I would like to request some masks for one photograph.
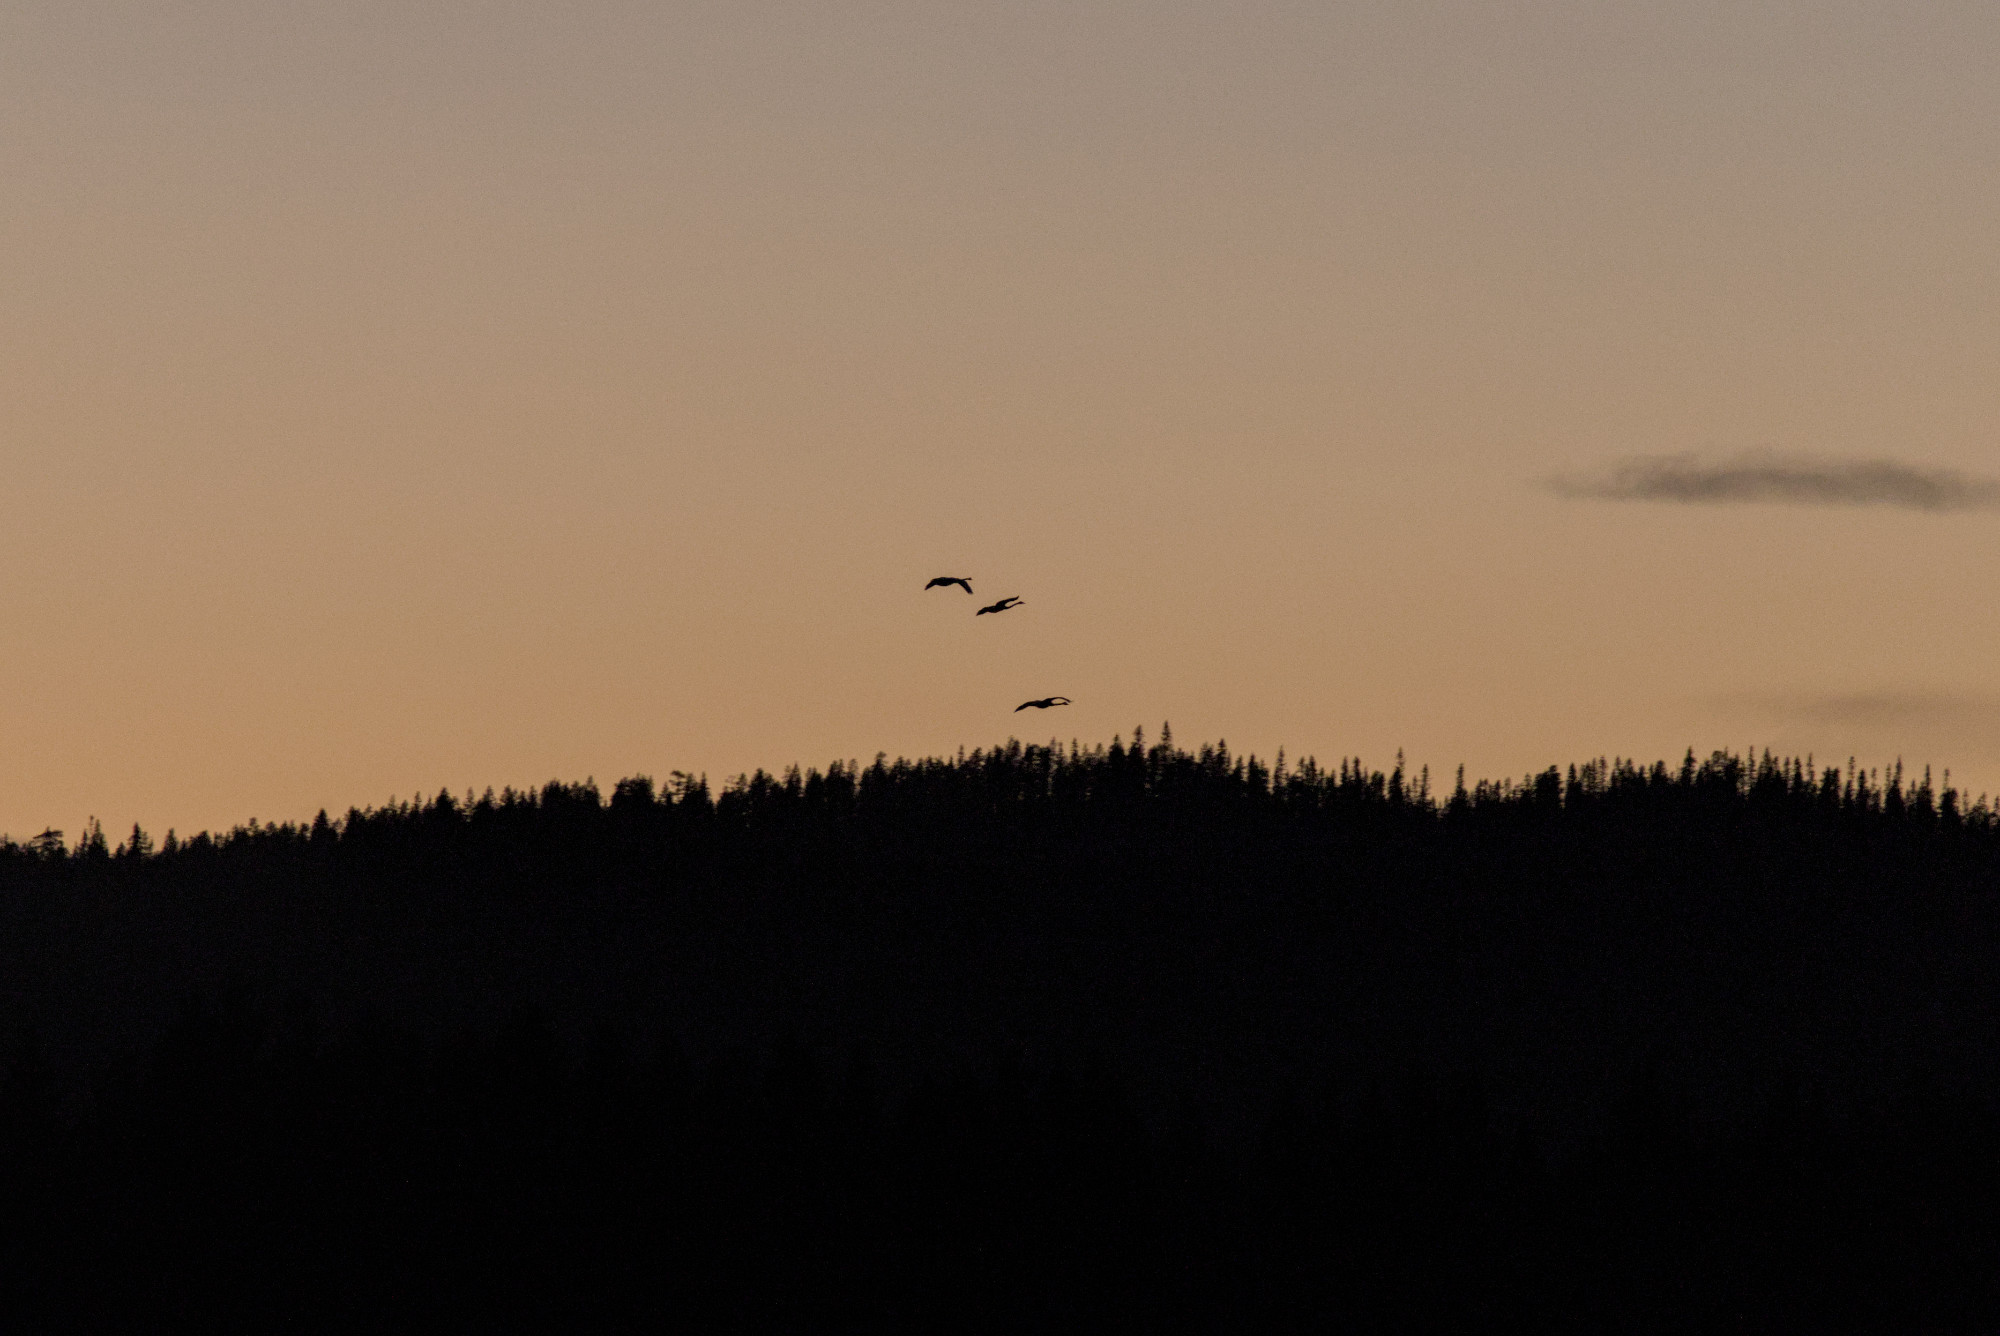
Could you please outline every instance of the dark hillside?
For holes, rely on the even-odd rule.
[[[474,1273],[506,1263],[530,1307],[586,1271],[651,1314],[822,1321],[1016,1311],[1008,1326],[1091,1303],[1152,1329],[1174,1314],[1370,1312],[1463,1322],[1513,1306],[1588,1328],[1640,1310],[1708,1323],[1732,1305],[1810,1324],[1815,1304],[1887,1317],[1932,1294],[1938,1321],[1991,1296],[1995,1237],[1990,1103],[2000,1090],[2000,821],[1947,789],[1763,758],[1588,766],[1441,794],[1422,776],[1260,761],[1163,743],[1082,750],[1013,745],[960,757],[744,778],[717,795],[690,778],[432,800],[187,840],[0,845],[0,1014],[19,1051],[8,1089],[13,1191],[56,1223],[4,1241],[24,1267],[62,1239],[119,1249],[134,1280],[222,1266],[210,1241],[256,1253],[274,1304],[330,1285],[302,1260],[360,1230],[375,1253],[336,1252],[369,1278],[327,1322],[425,1291],[462,1306]],[[762,1236],[776,1238],[754,1301],[694,1284],[734,1272]],[[244,1210],[286,1229],[246,1232]]]
[[[1777,1080],[1803,1080],[1836,1100],[1917,1069],[1985,1084],[2000,1011],[2000,825],[1985,804],[1964,811],[1957,793],[1777,761],[1589,766],[1443,795],[1399,772],[1271,768],[1227,751],[1113,746],[1086,751],[1012,745],[965,757],[745,778],[713,797],[700,781],[621,781],[607,801],[589,784],[397,805],[303,826],[255,826],[145,852],[151,842],[0,845],[0,1022],[70,1050],[148,1038],[195,988],[301,995],[329,1019],[375,1012],[429,1031],[534,1005],[572,1034],[604,1019],[677,1035],[702,1051],[789,1037],[815,1050],[937,1057],[997,1051],[1101,1057],[1144,1085],[1214,1096],[1313,1070],[1426,1069],[1475,1077],[1496,1094],[1549,1113],[1645,1064],[1718,1109]]]

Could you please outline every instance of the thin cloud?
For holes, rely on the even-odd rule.
[[[1709,699],[1711,704],[1737,716],[1746,713],[1797,723],[1866,727],[1930,727],[1956,731],[1968,724],[2000,722],[2000,694],[1911,688],[1888,688],[1868,691],[1832,692],[1796,691],[1753,691],[1726,693]]]
[[[1734,728],[1739,728],[1783,754],[1816,754],[1821,761],[1838,761],[1855,754],[1867,764],[1883,764],[1902,758],[1916,768],[1929,761],[1991,775],[2000,756],[2000,695],[1989,692],[1894,687],[1869,691],[1830,692],[1792,691],[1732,693],[1710,699],[1709,705]]]
[[[1858,693],[1767,697],[1762,699],[1803,722],[1864,727],[1927,727],[1957,731],[1969,724],[1989,723],[1999,716],[1994,698],[1979,695],[1916,691],[1880,691]]]
[[[2000,510],[2000,482],[1947,469],[1927,469],[1881,460],[1842,461],[1798,456],[1756,455],[1709,462],[1692,455],[1639,457],[1622,461],[1599,473],[1554,478],[1544,485],[1558,495],[1577,498],[1693,504],[1767,503],[1814,506],[1885,506],[1929,512]]]

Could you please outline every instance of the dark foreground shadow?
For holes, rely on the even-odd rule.
[[[322,1037],[302,1009],[261,1009],[193,1005],[142,1061],[79,1073],[21,1054],[0,1089],[0,1304],[25,1329],[441,1327],[484,1330],[696,1325],[703,1329],[1201,1330],[1281,1328],[1623,1330],[1991,1330],[2000,1313],[1994,1114],[1976,1101],[1915,1084],[1872,1113],[1835,1116],[1798,1095],[1776,1097],[1743,1126],[1698,1128],[1643,1074],[1627,1082],[1608,1128],[1558,1157],[1497,1123],[1473,1091],[1435,1087],[1414,1074],[1366,1091],[1297,1090],[1273,1102],[1250,1142],[1222,1145],[1191,1118],[1144,1118],[1127,1088],[1105,1072],[1036,1067],[1011,1056],[889,1082],[861,1057],[822,1062],[791,1046],[714,1064],[691,1063],[680,1046],[605,1032],[574,1050],[533,1016],[433,1043],[378,1026]]]

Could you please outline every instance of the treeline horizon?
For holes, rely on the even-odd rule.
[[[470,826],[540,810],[670,811],[687,827],[752,830],[788,816],[852,817],[897,811],[917,817],[936,807],[961,817],[1012,807],[1099,810],[1139,802],[1216,814],[1260,808],[1293,816],[1352,817],[1366,813],[1442,821],[1678,804],[1697,799],[1709,817],[1735,810],[1861,829],[1951,833],[2000,840],[2000,804],[1984,792],[1972,799],[1930,769],[1910,774],[1900,760],[1889,766],[1817,765],[1815,758],[1717,749],[1701,760],[1690,747],[1679,763],[1601,757],[1512,778],[1467,780],[1461,764],[1449,792],[1434,785],[1428,765],[1410,775],[1400,751],[1391,769],[1370,769],[1356,756],[1326,768],[1311,756],[1289,763],[1282,747],[1273,760],[1230,752],[1226,741],[1179,748],[1166,724],[1157,743],[1147,747],[1143,726],[1106,744],[1008,742],[942,757],[833,761],[823,769],[793,765],[775,775],[759,767],[712,787],[707,775],[673,770],[664,784],[643,773],[615,781],[608,801],[594,779],[455,794],[446,788],[332,816],[323,808],[312,821],[248,822],[182,837],[172,828],[158,841],[139,824],[114,844],[92,817],[72,847],[56,827],[24,840],[0,833],[0,868],[39,864],[130,862],[375,838],[396,826],[455,819]]]
[[[1896,1064],[1931,1061],[2000,1096],[1987,1030],[2000,1021],[2000,812],[1931,778],[1772,755],[1589,762],[1500,781],[1436,783],[1427,770],[1235,755],[1221,742],[1186,750],[1167,731],[1102,745],[1009,743],[949,756],[749,773],[714,789],[699,775],[642,776],[423,798],[184,838],[0,840],[0,1024],[76,1034],[78,1043],[130,1042],[157,1031],[189,989],[240,984],[303,989],[338,1013],[384,1008],[426,1029],[533,1001],[572,1032],[609,1015],[677,1028],[695,1044],[755,1041],[803,1025],[823,1048],[861,1038],[936,1056],[1020,1041],[1074,1058],[1098,1049],[1171,1089],[1188,1085],[1177,1047],[1206,1054],[1209,1092],[1239,1104],[1304,1060],[1389,1069],[1406,1049],[1439,1071],[1484,1073],[1552,1120],[1584,1121],[1631,1064],[1651,1061],[1719,1109],[1765,1097],[1780,1066],[1792,1063],[1844,1097],[1884,1089]]]
[[[1076,1325],[1155,1330],[1348,1323],[1375,1329],[1995,1330],[2000,1295],[2000,813],[1929,777],[1765,755],[1591,762],[1498,782],[1177,747],[1167,731],[1099,746],[1010,743],[952,756],[752,773],[717,787],[686,773],[422,798],[197,836],[0,840],[0,1304],[97,1331],[176,1311],[192,1326],[252,1326],[258,1304],[326,1328],[416,1311],[453,1325],[638,1325],[993,1329]]]

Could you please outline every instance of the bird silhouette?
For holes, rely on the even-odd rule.
[[[1068,705],[1072,703],[1068,697],[1052,696],[1047,698],[1027,701],[1015,708],[1014,713],[1030,708],[1045,709],[1052,707]]]
[[[940,586],[958,585],[969,595],[973,593],[969,579],[962,577],[938,577],[933,579],[925,586],[925,590]]]
[[[993,604],[983,607],[976,612],[974,616],[1003,612],[1024,601],[1017,596],[1009,596]]]

